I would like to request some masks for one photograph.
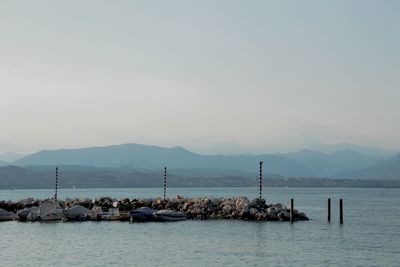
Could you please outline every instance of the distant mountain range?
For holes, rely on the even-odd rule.
[[[327,153],[310,150],[304,150],[294,153],[254,155],[250,154],[236,155],[202,155],[191,152],[181,147],[166,148],[162,147],[137,144],[124,144],[111,146],[74,149],[44,150],[24,157],[11,163],[18,166],[81,166],[101,168],[116,168],[152,170],[158,170],[166,165],[170,169],[185,169],[220,170],[226,173],[229,171],[258,173],[258,161],[265,161],[264,174],[269,175],[280,175],[286,177],[312,177],[374,179],[400,179],[400,156],[388,159],[381,150],[374,151],[370,148],[366,148],[355,145],[345,144],[339,145],[345,149]],[[348,148],[353,147],[358,151]],[[365,150],[364,155],[361,151]]]
[[[289,153],[282,155],[306,167],[313,172],[312,176],[317,177],[337,177],[338,174],[344,172],[372,166],[379,163],[382,159],[361,154],[355,151],[348,149],[346,149],[341,151],[337,151],[330,154],[326,154],[321,152],[309,150],[303,150],[299,152],[293,153]]]
[[[209,169],[232,170],[249,171],[256,172],[258,169],[258,162],[262,161],[266,162],[265,172],[271,174],[278,174],[291,177],[300,176],[310,176],[313,174],[308,169],[301,164],[279,155],[271,155],[267,154],[254,156],[244,155],[231,156],[223,155],[201,155],[193,153],[181,147],[167,148],[137,144],[125,144],[103,147],[97,147],[77,149],[45,150],[39,152],[25,157],[12,163],[19,166],[68,165],[73,165],[90,166],[104,168],[158,169],[167,166],[172,169]]]
[[[384,149],[375,147],[358,145],[349,143],[329,144],[317,142],[311,142],[306,144],[290,145],[291,144],[286,145],[252,146],[246,146],[233,142],[222,142],[210,145],[194,146],[193,149],[201,154],[223,154],[232,155],[245,154],[250,152],[253,154],[268,154],[280,152],[281,153],[295,152],[303,149],[321,152],[325,154],[331,154],[335,152],[346,150],[351,150],[367,156],[382,158],[387,158],[395,156],[398,152],[398,151]]]
[[[373,157],[383,158],[387,158],[395,156],[398,152],[399,151],[392,151],[374,147],[357,145],[358,144],[345,143],[333,144],[335,145],[320,143],[313,143],[306,146],[304,146],[311,150],[318,151],[319,151],[323,153],[329,154],[340,151],[347,150],[351,150],[361,154]]]
[[[366,166],[368,167],[343,172],[336,175],[338,177],[344,178],[367,179],[381,179],[400,180],[400,154],[393,158],[383,161],[378,164],[371,166]]]

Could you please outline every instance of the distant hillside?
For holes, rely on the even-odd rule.
[[[217,155],[201,155],[193,153],[181,147],[166,148],[136,144],[125,144],[121,145],[75,149],[45,150],[39,152],[25,157],[13,163],[18,166],[67,165],[73,165],[90,166],[104,168],[159,169],[166,164],[170,168],[209,169],[235,170],[248,171],[258,171],[258,161],[265,161],[265,173],[272,174],[278,174],[286,176],[311,176],[312,172],[302,165],[279,155],[271,155],[267,154],[254,156],[250,155],[239,155],[235,156]]]
[[[250,154],[236,155],[202,155],[191,152],[181,147],[166,148],[162,147],[137,144],[124,144],[111,146],[74,149],[44,150],[34,154],[26,156],[12,163],[18,166],[44,167],[49,166],[64,166],[68,168],[75,166],[88,169],[93,168],[113,168],[143,170],[158,170],[166,165],[170,169],[188,169],[193,170],[197,169],[202,171],[209,170],[220,170],[236,172],[258,172],[258,161],[265,161],[264,172],[267,175],[279,175],[287,177],[345,178],[353,178],[364,179],[368,178],[379,179],[400,179],[400,172],[396,163],[396,159],[386,160],[381,157],[374,157],[349,149],[340,150],[329,153],[325,153],[309,150],[303,150],[295,153],[254,155]]]
[[[359,153],[355,151],[348,149],[327,154],[321,152],[309,150],[306,149],[299,152],[283,154],[283,156],[288,158],[298,163],[303,165],[313,172],[313,177],[334,177],[338,173],[351,170],[368,167],[378,163],[379,161],[378,159],[365,155]]]
[[[320,143],[315,143],[308,145],[307,148],[324,153],[330,154],[339,151],[347,150],[351,150],[363,155],[366,155],[371,157],[380,158],[390,158],[396,155],[396,152],[374,147],[357,145],[358,144],[345,143],[333,144],[335,145]]]
[[[196,155],[180,147],[168,148],[163,148],[155,146],[150,146],[135,144],[118,145],[101,147],[95,147],[75,149],[43,150],[34,154],[26,156],[14,162],[14,164],[19,166],[62,165],[79,165],[99,167],[111,167],[154,168],[158,168],[164,165],[166,161],[172,162],[179,161],[183,161]]]
[[[296,162],[305,166],[313,172],[311,176],[318,176],[322,177],[331,175],[332,173],[336,173],[340,168],[331,162],[329,155],[317,151],[307,150],[306,149],[299,152],[284,154],[283,156],[288,158]]]
[[[335,176],[339,178],[346,178],[369,179],[378,179],[383,180],[387,179],[396,180],[400,180],[400,154],[395,157],[391,159],[382,162],[373,166],[363,168],[356,170],[339,173]]]
[[[0,160],[0,166],[5,166],[9,164],[10,163]]]
[[[62,167],[59,173],[59,187],[61,190],[65,188],[144,188],[149,187],[160,188],[160,195],[163,182],[163,173],[161,169],[157,171],[151,170],[140,171],[140,170],[83,168],[82,169],[78,166],[69,166],[68,168]],[[237,171],[186,169],[177,169],[168,171],[168,187],[178,187],[182,188],[187,187],[193,188],[200,187],[254,187],[256,192],[259,181],[257,173],[249,173]],[[15,187],[16,190],[25,189],[54,188],[54,168],[46,167],[23,168],[12,166],[0,167],[0,189],[4,190],[9,190]],[[264,185],[267,187],[355,187],[378,188],[400,188],[400,180],[355,180],[312,178],[287,178],[279,176],[264,176]]]

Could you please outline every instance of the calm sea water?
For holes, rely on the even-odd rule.
[[[294,198],[296,208],[304,212],[310,217],[310,221],[291,223],[281,222],[215,221],[191,221],[167,223],[143,223],[111,222],[38,223],[4,222],[0,223],[0,266],[400,266],[400,190],[378,189],[274,189],[264,189],[264,195],[268,202],[288,204],[290,198]],[[59,198],[85,197],[92,198],[103,196],[122,198],[156,197],[162,194],[160,189],[60,189]],[[219,197],[238,196],[257,197],[257,188],[179,189],[168,190],[168,196],[182,195],[186,197],[199,196]],[[0,190],[0,199],[10,199],[15,200],[27,197],[44,198],[52,196],[52,190],[18,190],[12,191]],[[338,225],[338,198],[344,198],[345,218],[344,225]],[[332,223],[326,223],[326,199],[332,197]]]

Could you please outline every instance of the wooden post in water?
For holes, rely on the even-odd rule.
[[[340,217],[340,224],[343,224],[343,199],[340,199],[339,202]]]
[[[327,205],[327,210],[328,214],[327,215],[327,220],[329,224],[331,220],[331,200],[332,199],[328,198]]]
[[[58,167],[56,167],[55,182],[55,189],[54,200],[58,201],[57,200],[57,196],[58,186]]]
[[[291,198],[290,203],[290,223],[293,223],[294,221],[294,202],[293,198]]]
[[[260,160],[259,165],[260,166],[259,169],[260,167],[259,172],[259,198],[262,199],[262,185],[263,187],[262,182],[262,166],[264,162],[261,162]]]
[[[164,172],[164,180],[163,195],[164,200],[166,198],[166,194],[167,178],[167,168],[165,165]]]

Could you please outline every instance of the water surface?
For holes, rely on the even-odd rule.
[[[0,223],[0,241],[1,266],[229,266],[400,266],[400,189],[294,189],[290,188],[278,189],[264,189],[264,195],[268,202],[288,204],[290,198],[294,198],[296,208],[306,213],[311,220],[293,224],[282,222],[214,221],[191,221],[168,223],[88,222],[74,223],[38,223],[4,222]],[[59,198],[111,196],[117,198],[157,197],[162,195],[162,189],[60,189]],[[257,188],[180,189],[171,187],[167,194],[172,197],[178,194],[187,197],[198,196],[221,197],[244,195],[253,198],[258,196]],[[15,200],[27,197],[47,198],[53,195],[53,190],[0,190],[0,199],[10,199]],[[345,222],[341,227],[338,222],[338,198],[344,198]],[[332,224],[326,223],[326,201],[328,197],[332,197]]]

